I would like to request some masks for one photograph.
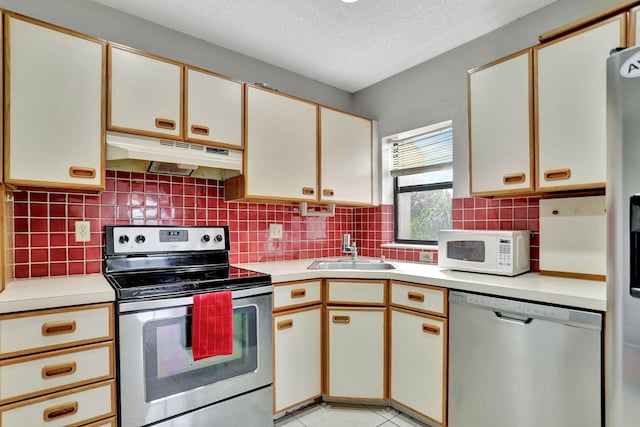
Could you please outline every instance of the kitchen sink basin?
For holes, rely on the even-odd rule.
[[[383,270],[396,269],[395,265],[389,262],[385,262],[364,260],[360,260],[354,261],[350,259],[338,259],[340,260],[315,261],[307,267],[307,269],[346,270]]]

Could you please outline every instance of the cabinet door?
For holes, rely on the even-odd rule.
[[[242,83],[207,72],[186,67],[186,129],[185,134],[188,140],[211,145],[226,146],[233,148],[242,148],[243,110],[242,106],[243,98],[243,87]]]
[[[320,106],[320,135],[321,171],[320,178],[321,186],[320,201],[337,202],[345,204],[372,204],[372,129],[371,121],[357,116]]]
[[[183,68],[181,64],[117,46],[109,45],[109,77],[110,81],[109,102],[109,115],[108,128],[114,130],[151,136],[170,137],[176,139],[181,137],[182,98],[182,78]]]
[[[532,54],[530,49],[469,72],[468,79],[470,150],[470,174],[471,194],[476,195],[481,194],[520,193],[533,191],[533,171],[532,92]]]
[[[446,402],[446,345],[447,325],[446,320],[397,309],[391,309],[391,380],[390,394],[391,400],[444,426]]]
[[[606,61],[612,48],[625,45],[625,27],[624,14],[560,39],[535,48],[537,67],[537,128],[538,132],[537,159],[538,190],[550,191],[604,187],[606,179]]]
[[[386,309],[362,308],[327,308],[328,355],[327,394],[329,398],[360,400],[385,400],[385,315]]]
[[[640,11],[640,7],[636,7],[631,9],[630,13],[628,33],[628,46],[637,46],[640,42],[640,20],[638,14]]]
[[[5,71],[6,96],[5,109],[5,182],[16,185],[101,190],[103,186],[103,147],[104,63],[106,48],[104,43],[75,33],[44,25],[10,15],[5,15],[5,32],[9,35],[5,45],[6,66]]]
[[[247,128],[245,152],[246,198],[289,200],[317,200],[317,105],[300,99],[253,87],[247,86]]]
[[[273,317],[274,345],[274,414],[317,397],[321,395],[321,308],[318,306],[313,308],[283,313]]]

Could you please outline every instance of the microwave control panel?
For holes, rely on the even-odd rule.
[[[506,271],[510,270],[513,261],[512,256],[512,240],[508,239],[500,238],[498,244],[498,269],[502,271]]]

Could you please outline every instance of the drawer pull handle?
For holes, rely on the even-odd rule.
[[[544,172],[544,177],[545,181],[566,180],[570,178],[571,176],[571,170],[567,168],[566,169],[548,170]]]
[[[44,410],[43,414],[43,418],[45,422],[53,421],[62,417],[69,416],[77,413],[78,409],[78,401],[67,403],[62,405],[51,407]]]
[[[329,197],[333,197],[334,195],[334,190],[330,189],[327,189],[323,190],[323,196]]]
[[[408,292],[408,298],[410,301],[419,302],[424,302],[424,294],[416,292],[410,292],[412,291]]]
[[[171,130],[175,130],[176,128],[176,122],[172,120],[161,118],[156,118],[155,121],[155,125],[157,128]]]
[[[70,375],[76,372],[76,362],[67,362],[69,363],[64,363],[46,366],[42,368],[42,379],[48,379],[53,378],[61,376]]]
[[[291,292],[291,298],[302,298],[306,296],[306,289],[293,289]]]
[[[302,190],[302,194],[305,195],[311,195],[315,194],[315,190],[313,188],[309,187],[303,187]]]
[[[333,316],[333,323],[337,323],[346,324],[350,323],[350,316],[346,315],[337,315]]]
[[[75,319],[70,321],[49,322],[42,325],[42,332],[41,330],[43,336],[49,336],[56,335],[67,334],[75,332],[76,328],[76,323]]]
[[[207,126],[197,125],[192,125],[191,127],[191,131],[193,134],[209,136],[209,129]]]
[[[431,325],[423,322],[422,327],[422,331],[429,334],[436,335],[440,335],[440,328],[439,326]]]
[[[96,171],[94,168],[71,166],[69,169],[69,177],[92,179],[96,177]]]
[[[291,319],[287,319],[289,320],[285,320],[278,322],[277,327],[278,331],[279,330],[289,329],[293,327],[293,320]]]
[[[525,182],[525,173],[515,173],[517,174],[512,174],[504,175],[503,178],[503,184],[507,185],[512,184],[517,184]]]

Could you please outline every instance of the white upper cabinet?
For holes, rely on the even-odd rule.
[[[131,133],[177,139],[182,138],[182,78],[183,68],[181,64],[127,48],[109,45],[109,77],[110,81],[108,129]]]
[[[372,203],[372,124],[370,120],[321,106],[320,111],[320,186],[321,190],[320,195],[320,201],[350,204],[361,204],[368,205]]]
[[[468,76],[471,195],[532,192],[534,187],[533,139],[532,122],[532,53],[529,49],[468,72]]]
[[[630,15],[628,33],[628,46],[636,46],[640,44],[640,20],[638,15],[640,11],[640,5],[630,10]]]
[[[313,103],[268,90],[247,86],[246,114],[245,183],[244,198],[301,201],[306,200],[315,201],[317,196],[317,105]]]
[[[242,148],[243,108],[243,84],[239,82],[202,70],[186,67],[186,101],[185,105],[186,123],[186,136],[189,141],[206,144],[214,144],[220,146],[228,146],[232,148]]]
[[[626,45],[626,15],[622,14],[534,49],[537,75],[536,87],[537,150],[537,173],[538,191],[552,191],[604,187],[606,179],[606,61],[611,49]]]
[[[93,191],[104,189],[103,171],[105,75],[106,44],[100,41],[80,34],[12,15],[5,14],[5,34],[9,34],[5,44],[5,138],[4,142],[5,158],[5,182],[9,184],[41,187],[70,188]]]

